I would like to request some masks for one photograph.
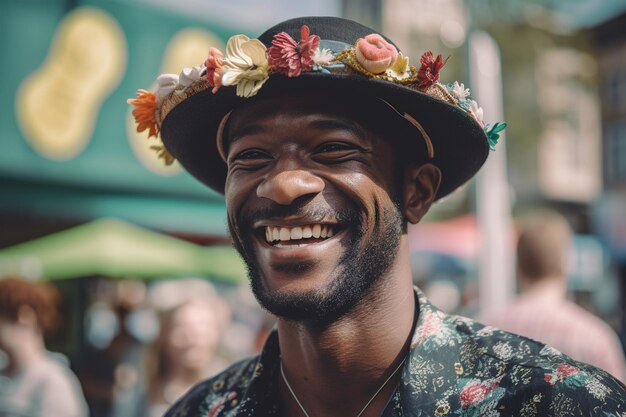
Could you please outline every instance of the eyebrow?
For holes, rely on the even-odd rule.
[[[243,137],[262,133],[266,130],[260,125],[250,125],[242,128],[235,132],[235,134],[230,137],[227,144],[232,144]]]

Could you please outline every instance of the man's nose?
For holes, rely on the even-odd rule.
[[[271,200],[278,204],[284,205],[288,205],[300,197],[319,193],[324,189],[325,183],[321,178],[308,171],[302,170],[287,170],[279,173],[267,179],[260,184],[257,189],[257,195]]]

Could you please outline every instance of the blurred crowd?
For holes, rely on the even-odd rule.
[[[35,282],[17,278],[0,279],[0,351],[4,352],[0,382],[0,416],[127,417],[160,417],[170,405],[195,384],[241,358],[256,353],[274,322],[260,310],[246,286],[220,288],[202,279],[182,279],[149,283],[137,280],[94,279],[86,288],[88,303],[84,314],[77,355],[73,355],[71,363],[64,354],[49,352],[44,340],[59,327],[70,326],[70,320],[61,320],[59,293],[53,284],[41,281]]]

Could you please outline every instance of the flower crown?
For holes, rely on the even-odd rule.
[[[228,40],[225,54],[213,47],[209,49],[208,56],[203,65],[184,69],[180,74],[161,74],[156,81],[157,87],[155,93],[139,88],[135,98],[127,100],[128,104],[134,105],[133,115],[137,124],[137,132],[149,131],[148,137],[158,137],[162,121],[175,106],[197,92],[210,88],[214,95],[221,88],[235,86],[237,96],[247,98],[255,96],[272,74],[278,74],[289,77],[297,77],[306,72],[357,74],[405,86],[445,101],[465,111],[483,128],[488,139],[490,150],[494,151],[500,132],[506,128],[506,123],[498,122],[493,125],[485,125],[483,121],[483,109],[471,98],[469,90],[461,83],[439,84],[439,72],[449,58],[443,59],[440,53],[436,58],[430,50],[420,57],[420,68],[409,65],[409,57],[405,56],[379,34],[371,34],[358,39],[353,46],[340,41],[322,40],[316,35],[311,35],[308,26],[302,25],[300,33],[300,41],[296,42],[290,35],[284,32],[275,35],[268,49],[259,39],[251,39],[242,34],[233,36]],[[430,157],[433,157],[432,145],[426,133],[416,120],[406,113],[401,113],[385,101],[391,108],[418,128],[427,142]],[[173,163],[174,158],[163,145],[151,147],[167,165]]]

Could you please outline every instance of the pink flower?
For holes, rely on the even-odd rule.
[[[222,67],[224,62],[224,58],[223,53],[216,48],[212,47],[209,50],[209,55],[205,63],[207,70],[207,74],[206,76],[209,83],[213,87],[212,92],[214,95],[219,89],[222,85],[222,80],[223,71]]]
[[[297,43],[287,32],[282,32],[274,36],[272,41],[272,45],[268,50],[268,64],[277,72],[292,77],[297,77],[303,72],[310,71],[314,63],[313,56],[320,43],[320,38],[316,35],[311,35],[308,26],[303,25],[301,29],[301,40]]]
[[[462,409],[478,404],[491,392],[495,389],[498,388],[501,377],[481,382],[476,380],[465,387],[463,389],[460,393],[460,398]]]
[[[418,79],[420,80],[418,86],[420,89],[425,90],[433,84],[439,79],[439,73],[441,69],[447,62],[448,58],[444,61],[441,54],[440,54],[435,58],[431,51],[427,51],[422,56],[420,60],[421,66],[418,71]]]
[[[418,335],[417,343],[421,343],[427,338],[439,334],[441,330],[441,318],[437,313],[427,314],[423,324],[419,330]]]
[[[398,56],[398,51],[393,45],[388,42],[379,34],[371,34],[358,40],[355,49],[357,60],[363,68],[372,73],[377,74],[381,73],[394,64]]]

